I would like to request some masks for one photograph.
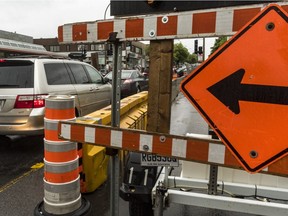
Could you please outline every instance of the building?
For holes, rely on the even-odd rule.
[[[113,53],[112,44],[106,43],[68,43],[63,44],[58,42],[58,38],[42,38],[38,39],[33,39],[34,44],[43,45],[47,51],[56,52],[67,55],[67,56],[72,53],[79,56],[83,53],[85,53],[86,57],[83,61],[90,63],[94,66],[99,70],[110,70],[112,67]],[[147,58],[145,52],[147,45],[143,43],[139,42],[130,41],[122,42],[122,68],[129,69],[135,68],[135,67],[143,69],[147,68]]]

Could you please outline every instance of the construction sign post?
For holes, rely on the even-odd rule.
[[[288,121],[288,26],[288,20],[286,12],[279,6],[272,4],[263,11],[245,26],[205,62],[193,73],[184,80],[181,85],[181,90],[190,101],[198,110],[224,143],[247,171],[253,173],[261,170],[277,160],[287,155],[287,131],[285,126]]]

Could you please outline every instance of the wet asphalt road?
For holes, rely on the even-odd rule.
[[[37,169],[31,169],[30,167],[35,164],[43,161],[43,136],[33,136],[29,137],[21,136],[13,136],[8,138],[4,137],[0,137],[0,216],[20,216],[33,215],[33,211],[35,207],[43,198],[43,168]],[[173,103],[171,117],[171,134],[184,135],[188,132],[199,133],[205,134],[208,130],[208,126],[188,101],[180,94]],[[164,216],[173,216],[177,215],[186,216],[194,215],[201,216],[252,216],[249,214],[235,213],[224,211],[175,204],[171,204],[169,208],[164,211]],[[84,195],[91,203],[93,210],[92,216],[109,216],[110,209],[109,204],[109,191],[110,189],[109,180],[93,193]],[[128,204],[119,198],[119,216],[129,216]],[[179,174],[179,170],[175,173]]]

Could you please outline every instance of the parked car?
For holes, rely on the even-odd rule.
[[[109,72],[105,69],[100,69],[100,74],[101,72],[102,76],[104,76]]]
[[[121,98],[126,97],[148,89],[148,76],[141,73],[140,71],[136,70],[122,70],[121,73]],[[109,72],[106,76],[110,81],[111,84],[112,82],[112,72]]]
[[[44,125],[44,117],[45,99],[49,94],[58,95],[71,95],[75,96],[76,112],[76,116],[81,116],[86,115],[98,109],[105,107],[111,103],[112,85],[93,67],[86,63],[75,60],[57,59],[39,57],[33,58],[28,58],[21,57],[17,58],[0,59],[0,135],[25,134],[29,135],[42,134]]]

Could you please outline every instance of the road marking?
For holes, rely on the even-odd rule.
[[[1,193],[8,189],[14,185],[18,182],[23,178],[27,176],[36,171],[44,166],[44,163],[40,162],[42,163],[37,163],[30,167],[31,169],[20,176],[12,180],[6,184],[1,187],[0,188],[0,193]]]

